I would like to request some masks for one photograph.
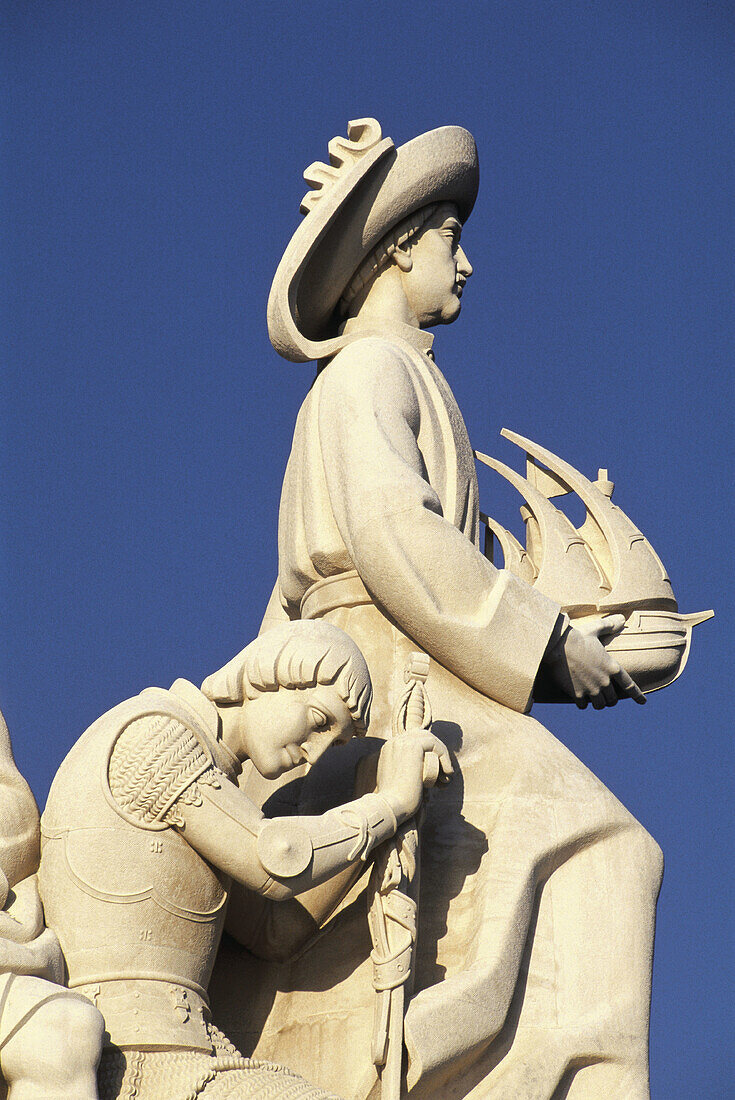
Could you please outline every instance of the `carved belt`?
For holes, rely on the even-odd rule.
[[[132,974],[127,977],[80,984],[76,990],[97,1006],[104,1016],[108,1038],[105,1043],[109,1046],[120,1047],[197,1050],[210,1054],[214,1051],[209,1025],[211,1017],[206,992],[194,983],[183,984],[165,976],[144,978]]]
[[[318,618],[339,607],[351,607],[373,603],[372,598],[355,570],[319,580],[308,589],[301,601],[300,610],[302,619],[313,619]]]

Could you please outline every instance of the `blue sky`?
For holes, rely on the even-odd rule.
[[[607,465],[620,504],[649,537],[667,566],[683,611],[715,607],[717,619],[699,628],[683,679],[641,708],[625,705],[604,713],[548,706],[535,711],[612,789],[661,843],[668,863],[659,907],[652,1028],[652,1093],[655,1098],[724,1097],[731,1086],[732,735],[730,731],[733,349],[733,137],[735,16],[731,5],[702,0],[495,2],[455,4],[188,2],[29,2],[4,4],[1,29],[2,377],[2,701],[22,768],[42,804],[55,767],[88,723],[125,696],[183,675],[198,682],[254,636],[275,573],[278,493],[296,414],[313,369],[281,362],[268,344],[264,311],[272,274],[298,218],[303,170],[351,118],[374,115],[398,143],[439,124],[460,123],[475,133],[481,156],[480,197],[463,239],[475,269],[458,324],[437,332],[436,356],[455,390],[476,447],[518,465],[513,447],[497,436],[505,425],[548,446],[590,475]],[[482,506],[518,531],[517,499],[488,475],[481,478]]]

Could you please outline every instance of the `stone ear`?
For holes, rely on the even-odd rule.
[[[413,263],[411,253],[411,245],[408,241],[405,246],[396,248],[391,258],[401,271],[407,273],[412,269]]]

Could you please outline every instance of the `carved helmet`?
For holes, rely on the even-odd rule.
[[[348,122],[348,138],[336,137],[329,142],[329,165],[317,161],[303,172],[311,188],[301,203],[302,221],[287,246],[272,283],[268,306],[268,332],[275,350],[287,360],[302,362],[333,355],[351,339],[338,335],[337,303],[362,262],[394,226],[415,211],[433,203],[453,202],[463,223],[468,219],[476,199],[479,178],[477,151],[472,135],[462,127],[446,126],[424,133],[397,149],[390,138],[383,138],[378,121],[368,118]]]

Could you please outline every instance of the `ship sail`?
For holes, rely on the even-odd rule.
[[[530,584],[534,583],[537,573],[528,553],[512,533],[481,511],[480,516],[481,522],[486,525],[485,556],[496,565],[493,549],[493,539],[497,540],[502,552],[504,567]]]
[[[546,495],[515,471],[501,462],[476,451],[476,456],[481,462],[499,473],[514,486],[525,499],[527,506],[521,510],[526,523],[527,539],[526,550],[535,574],[532,582],[535,588],[556,601],[569,613],[576,616],[594,612],[609,590],[604,575],[598,569],[585,541],[567,517],[553,505]],[[503,549],[507,567],[522,576],[516,556],[509,565],[504,546],[512,536],[505,530],[503,539],[498,533],[498,539]]]
[[[599,601],[597,608],[602,613],[640,608],[677,610],[677,604],[668,575],[660,559],[649,542],[623,511],[610,500],[613,487],[611,483],[593,483],[568,463],[551,452],[519,434],[503,429],[502,435],[527,452],[528,480],[539,485],[540,491],[551,482],[557,486],[556,493],[573,492],[582,500],[587,511],[586,520],[579,532],[609,583],[610,590]]]
[[[526,524],[526,551],[509,531],[493,520],[483,517],[503,550],[505,567],[560,603],[574,617],[596,611],[605,614],[643,608],[676,611],[677,605],[666,570],[651,544],[621,509],[611,502],[613,484],[607,480],[606,471],[601,471],[597,482],[593,482],[556,455],[521,435],[503,428],[502,435],[526,451],[527,468],[525,477],[496,459],[476,451],[477,458],[509,481],[523,495],[526,505],[520,510]],[[586,520],[578,531],[564,513],[551,503],[552,498],[573,493],[586,505]]]

